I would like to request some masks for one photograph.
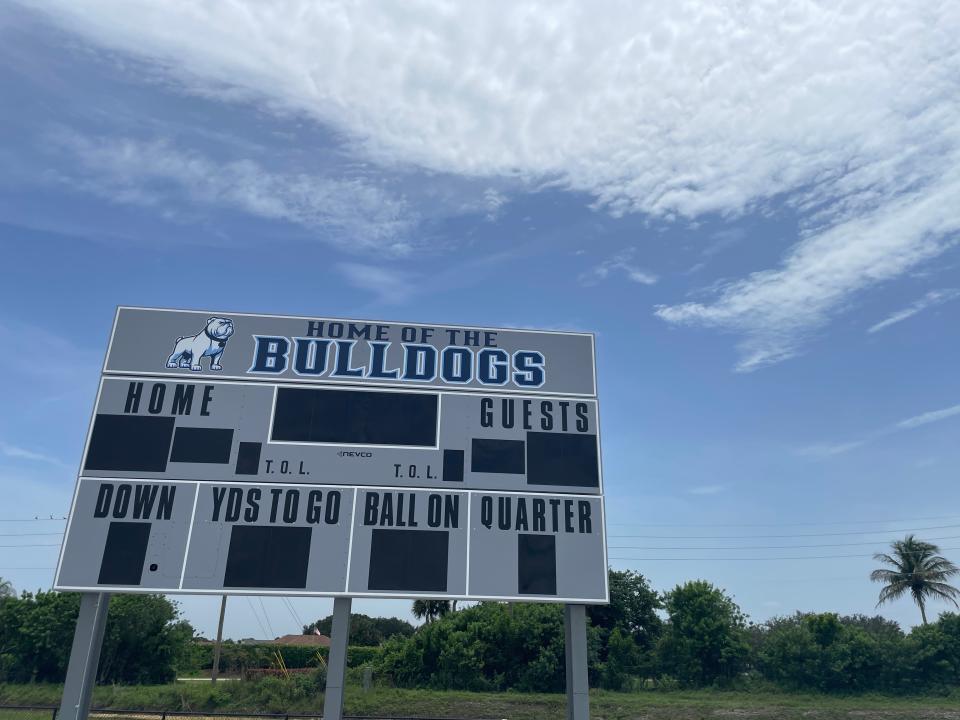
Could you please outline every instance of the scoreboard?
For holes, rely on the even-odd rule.
[[[606,602],[608,597],[605,528],[593,337],[588,334],[119,307],[117,311],[54,585],[60,590],[537,600],[563,602]]]

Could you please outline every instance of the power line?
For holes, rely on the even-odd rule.
[[[658,550],[744,550],[767,549],[796,549],[842,547],[847,547],[869,545],[877,545],[880,541],[862,541],[850,543],[818,544],[796,545],[749,545],[729,547],[703,546],[618,546],[610,545],[608,549]],[[960,539],[960,535],[944,536],[928,538],[930,540]]]
[[[15,544],[11,545],[7,544],[0,545],[0,548],[26,548],[49,547],[60,547],[61,545],[59,542],[54,544]]]
[[[45,518],[41,517],[25,518],[0,518],[0,522],[21,522],[54,521],[62,522],[68,519],[65,517],[51,517],[53,516]]]
[[[255,618],[265,638],[269,639],[266,629],[261,621],[254,604],[251,598],[247,595],[246,599]]]
[[[610,535],[611,538],[675,539],[740,539],[773,538],[816,537],[847,536],[852,535],[885,534],[908,532],[915,532],[931,530],[960,528],[960,525],[931,526],[918,528],[894,529],[873,531],[853,531],[818,533],[776,534],[728,535],[717,536],[709,535],[683,536],[679,535],[640,535],[636,534],[622,535]]]
[[[287,608],[294,620],[300,627],[304,626],[300,617],[296,611],[293,605],[291,600],[285,596],[281,596],[281,599]]]
[[[800,556],[745,557],[657,557],[653,558],[617,557],[608,557],[609,560],[629,561],[633,562],[672,561],[697,561],[702,562],[725,561],[765,561],[831,559],[852,558],[872,558],[873,554],[844,554],[842,555]],[[956,548],[942,548],[942,550],[960,550]]]
[[[737,523],[722,524],[718,523],[662,523],[642,522],[620,523],[607,523],[611,527],[617,526],[634,527],[638,526],[653,527],[666,527],[689,528],[703,527],[708,528],[720,528],[727,527],[734,528],[791,527],[814,526],[847,525],[872,525],[894,523],[906,523],[936,520],[955,519],[960,519],[960,515],[951,515],[947,516],[934,516],[930,517],[883,520],[846,520],[811,522],[793,522],[761,523],[757,524]]]
[[[35,533],[37,532],[15,533],[0,533],[0,537],[14,537],[37,536],[61,536],[65,533],[62,531],[57,532],[43,532]]]
[[[274,632],[269,616],[265,608],[264,602],[262,596],[257,596],[266,624],[270,631],[270,638],[277,637]]]
[[[19,570],[56,570],[52,567],[2,567],[0,570],[4,571]]]

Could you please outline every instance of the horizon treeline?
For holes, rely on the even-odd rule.
[[[777,617],[760,624],[751,623],[727,592],[703,580],[688,581],[663,594],[653,590],[643,575],[629,571],[610,571],[611,604],[587,607],[590,686],[623,691],[709,687],[739,689],[757,687],[837,693],[873,692],[902,694],[941,693],[960,687],[960,614],[943,613],[937,621],[904,632],[897,623],[878,616],[801,613]],[[379,683],[410,688],[558,692],[564,689],[563,606],[554,604],[483,602],[442,616],[415,629],[403,620],[353,615],[350,666],[371,666]],[[212,654],[171,600],[159,595],[118,595],[111,603],[98,679],[101,683],[156,684],[169,682],[178,675],[209,671]],[[79,607],[79,594],[40,592],[0,598],[0,683],[62,682]],[[279,650],[287,668],[324,666],[317,649],[227,643],[220,668],[230,673],[273,666]],[[303,627],[304,634],[329,631],[329,616]]]

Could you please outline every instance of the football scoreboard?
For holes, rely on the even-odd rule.
[[[81,591],[258,594],[604,602],[608,601],[605,518],[592,334],[120,307],[117,311],[57,571],[56,589]]]

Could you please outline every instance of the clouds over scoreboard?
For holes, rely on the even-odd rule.
[[[118,309],[57,575],[58,590],[91,590],[515,599],[597,602],[606,601],[606,550],[593,341],[589,334],[122,308]]]

